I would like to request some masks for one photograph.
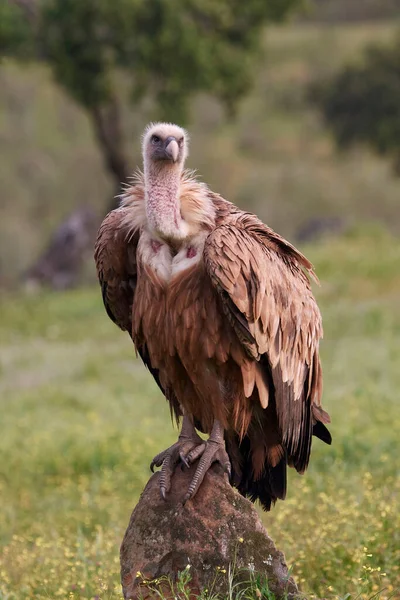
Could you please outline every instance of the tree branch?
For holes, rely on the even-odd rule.
[[[24,15],[27,20],[31,25],[35,25],[37,23],[38,13],[38,0],[8,0],[10,4],[17,6],[22,11]]]

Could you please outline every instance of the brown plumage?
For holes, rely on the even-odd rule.
[[[122,197],[121,206],[106,217],[99,231],[94,253],[105,306],[109,315],[120,328],[129,332],[137,350],[167,398],[176,417],[186,416],[188,429],[193,424],[204,432],[215,432],[216,423],[222,429],[232,469],[232,480],[242,493],[260,501],[267,511],[276,499],[286,497],[286,464],[303,473],[308,464],[313,433],[329,444],[332,438],[325,426],[330,416],[321,408],[322,376],[319,355],[319,341],[322,336],[321,316],[310,287],[309,277],[316,279],[311,263],[293,246],[265,225],[254,215],[243,211],[211,191],[183,168],[187,152],[187,135],[180,127],[157,123],[146,130],[143,141],[144,174],[140,173]],[[182,430],[178,455],[167,451],[155,459],[156,464],[163,464],[162,492],[168,492],[171,471],[179,459],[190,463],[205,450],[206,445],[191,432],[187,437]],[[199,469],[199,478],[189,491],[188,497],[196,492],[208,464]],[[207,461],[220,460],[230,470],[220,453]]]

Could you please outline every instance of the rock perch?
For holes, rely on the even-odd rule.
[[[190,574],[190,599],[205,589],[224,594],[228,589],[228,571],[233,568],[237,581],[249,581],[253,572],[255,576],[268,579],[268,586],[277,598],[295,598],[299,596],[298,590],[288,571],[283,554],[277,549],[264,528],[252,504],[231,487],[218,466],[214,466],[207,474],[196,496],[183,506],[182,502],[193,475],[193,468],[184,471],[177,469],[172,480],[172,487],[166,502],[160,497],[159,472],[152,476],[131,516],[130,522],[122,542],[120,555],[122,588],[125,599],[149,599],[157,597],[151,591],[152,584],[144,583],[160,579],[163,592],[166,598],[180,597],[171,592],[171,582],[175,582],[179,573],[187,568]]]

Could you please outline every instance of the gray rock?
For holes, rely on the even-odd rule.
[[[283,553],[278,550],[267,533],[252,504],[232,488],[218,466],[214,466],[207,474],[195,498],[183,505],[182,502],[193,474],[193,469],[183,471],[177,468],[167,502],[160,497],[158,472],[151,477],[133,513],[121,546],[121,580],[125,599],[152,598],[156,597],[149,587],[153,586],[144,582],[164,578],[161,587],[166,598],[180,597],[165,581],[176,582],[179,573],[187,569],[191,577],[189,584],[191,593],[189,597],[194,599],[201,590],[212,589],[222,595],[227,594],[229,569],[233,570],[237,581],[249,581],[251,575],[268,578],[268,586],[277,598],[295,598],[300,595],[293,579],[289,576]]]

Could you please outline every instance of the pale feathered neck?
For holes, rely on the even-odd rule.
[[[180,196],[180,188],[182,169],[182,165],[169,162],[159,161],[158,162],[144,160],[144,167],[145,203],[148,225],[152,233],[164,240],[178,242],[184,239],[187,234],[187,227],[181,215]]]
[[[181,217],[187,226],[187,234],[189,238],[204,230],[209,231],[215,226],[215,216],[216,212],[212,197],[206,184],[197,180],[194,171],[186,169],[181,173],[178,192]],[[121,196],[120,207],[126,214],[124,221],[128,237],[141,228],[149,228],[145,199],[145,180],[144,173],[139,170],[131,177],[131,183],[126,188]]]

